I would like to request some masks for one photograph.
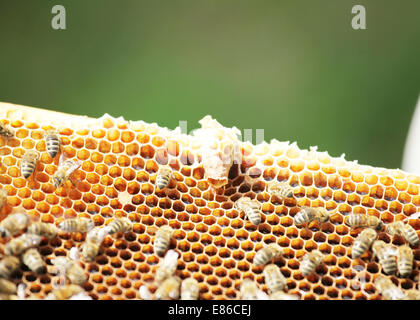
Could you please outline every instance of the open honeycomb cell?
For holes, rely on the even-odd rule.
[[[376,277],[383,273],[381,265],[367,252],[358,260],[351,259],[351,247],[360,230],[350,228],[344,222],[346,216],[352,213],[377,216],[386,224],[405,219],[417,212],[420,205],[420,178],[401,171],[364,166],[311,149],[302,151],[294,144],[274,141],[256,146],[240,142],[242,162],[230,167],[227,185],[215,190],[205,175],[199,139],[140,121],[130,122],[108,116],[96,119],[62,114],[2,103],[1,120],[15,131],[15,137],[8,139],[0,137],[0,185],[8,194],[7,202],[0,212],[1,220],[16,210],[25,210],[33,219],[55,224],[67,218],[86,217],[93,220],[95,226],[106,226],[115,217],[128,217],[133,224],[132,231],[106,237],[94,261],[81,263],[89,279],[82,287],[92,299],[140,299],[139,288],[145,284],[155,293],[154,276],[162,258],[155,254],[153,246],[156,229],[164,225],[170,225],[174,231],[169,247],[180,253],[176,273],[182,279],[193,277],[199,282],[200,299],[240,299],[240,285],[245,278],[253,279],[267,293],[262,266],[253,266],[254,255],[266,244],[275,242],[283,248],[283,254],[274,260],[286,278],[289,293],[295,294],[306,300],[342,299],[375,300],[382,298],[374,284]],[[60,136],[63,156],[83,162],[75,176],[75,184],[56,189],[51,181],[59,161],[47,155],[43,133],[50,128],[58,129]],[[22,266],[11,279],[17,284],[25,283],[25,295],[35,298],[46,298],[58,277],[49,273],[37,274]],[[59,256],[68,256],[72,247],[80,247],[85,241],[85,234],[60,233],[56,238],[43,240],[38,248],[47,266],[51,266],[51,260]],[[321,224],[315,221],[305,225],[295,225],[293,219],[302,206],[323,207],[330,212],[329,220]],[[252,224],[235,206],[235,201],[245,196],[260,202],[261,223],[257,226]],[[41,154],[34,173],[29,179],[24,179],[20,172],[21,159],[26,149],[36,150]],[[420,248],[413,248],[415,270],[406,278],[388,276],[402,290],[417,288]],[[304,255],[316,249],[324,254],[324,260],[311,275],[304,277],[299,269]],[[294,199],[280,199],[268,193],[266,186],[272,180],[289,182],[294,188]],[[174,170],[173,178],[165,190],[157,190],[154,185],[160,165],[168,165]],[[404,238],[380,232],[378,238],[394,245],[404,244]],[[417,231],[420,227],[419,220],[408,220]]]

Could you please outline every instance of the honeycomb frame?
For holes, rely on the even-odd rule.
[[[154,274],[162,258],[153,253],[153,239],[157,228],[168,223],[175,231],[169,247],[180,254],[176,274],[182,278],[193,277],[200,283],[200,299],[240,299],[239,289],[243,279],[252,278],[267,293],[262,266],[257,267],[252,264],[254,255],[264,243],[277,242],[283,249],[283,255],[274,260],[287,280],[288,292],[307,300],[344,299],[376,300],[382,298],[373,282],[383,269],[368,251],[357,260],[351,259],[351,246],[360,231],[344,225],[344,217],[351,213],[374,215],[386,224],[407,218],[418,211],[420,178],[402,171],[371,167],[329,156],[327,152],[318,152],[315,148],[300,150],[295,143],[273,141],[255,146],[248,142],[241,143],[242,163],[231,167],[228,184],[222,189],[214,191],[206,179],[197,142],[185,134],[140,121],[134,122],[106,115],[98,119],[69,115],[45,110],[1,103],[0,119],[15,130],[15,139],[0,138],[0,187],[8,192],[7,205],[0,211],[0,219],[17,210],[24,209],[34,220],[58,224],[65,218],[90,217],[96,226],[107,225],[115,217],[128,217],[133,223],[133,231],[105,238],[99,254],[92,263],[81,262],[89,277],[83,289],[94,299],[140,299],[139,288],[145,284],[154,292]],[[69,184],[56,190],[51,178],[57,167],[59,155],[53,159],[46,153],[43,132],[51,128],[58,129],[62,143],[62,154],[83,162],[76,174],[76,187]],[[54,257],[69,256],[70,248],[83,245],[85,234],[60,233],[58,238],[42,240],[39,250],[49,268]],[[23,266],[11,279],[17,284],[24,282],[26,297],[45,298],[57,277],[47,273],[38,275]],[[300,206],[324,207],[331,212],[329,221],[320,225],[316,221],[304,226],[294,226],[293,219]],[[261,202],[261,222],[257,227],[244,218],[244,214],[235,209],[234,202],[244,195]],[[324,253],[324,263],[317,268],[315,273],[304,278],[299,270],[301,257],[315,248]],[[266,184],[274,179],[288,181],[295,189],[295,198],[282,200],[266,192]],[[35,149],[41,153],[34,175],[25,180],[20,173],[21,157],[26,149]],[[419,247],[413,247],[414,271],[406,278],[388,276],[400,289],[418,288]],[[159,166],[169,162],[174,171],[174,177],[167,189],[155,191],[154,183]],[[404,244],[403,238],[380,232],[379,239],[398,245]],[[419,219],[409,219],[409,223],[419,232]]]

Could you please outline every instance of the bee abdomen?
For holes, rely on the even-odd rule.
[[[166,250],[168,248],[170,239],[167,237],[163,237],[161,238],[157,238],[156,241],[155,246],[154,244],[155,250],[157,255],[162,256]]]
[[[73,219],[68,219],[70,220],[65,220],[63,221],[59,224],[59,228],[63,230],[63,231],[70,232],[74,232],[78,230],[78,225],[77,221]]]
[[[295,215],[294,220],[295,224],[299,225],[304,224],[310,222],[311,218],[307,210],[302,209]]]
[[[397,267],[397,264],[394,258],[395,257],[389,257],[387,258],[382,260],[381,263],[383,269],[386,274],[392,274],[396,271]]]
[[[88,232],[93,226],[93,222],[87,218],[76,218],[74,219],[68,219],[63,221],[59,224],[59,228],[64,231],[67,232],[82,232],[80,233]]]
[[[315,270],[316,266],[316,265],[313,261],[309,260],[307,260],[302,262],[302,274],[304,277],[310,274]]]
[[[411,226],[407,225],[406,227],[406,231],[407,241],[414,246],[417,246],[419,243],[419,238],[415,230]]]
[[[22,262],[31,270],[37,273],[41,273],[43,270],[43,262],[41,254],[35,249],[28,249],[22,256]]]
[[[367,244],[360,241],[354,243],[352,250],[352,258],[355,259],[359,258],[368,248],[368,246]]]
[[[20,261],[17,257],[11,256],[9,256],[0,261],[0,277],[8,278],[9,277],[18,269],[20,265]]]
[[[0,292],[7,294],[13,294],[17,292],[17,287],[15,283],[9,280],[0,278]]]
[[[27,178],[35,171],[36,163],[34,162],[23,161],[21,165],[21,172],[24,178]]]
[[[96,256],[98,255],[99,251],[99,245],[89,241],[84,244],[82,250],[82,257],[83,257],[85,261],[93,261]]]
[[[412,261],[406,260],[404,260],[398,263],[398,269],[401,276],[404,277],[408,276],[412,271],[413,265]]]
[[[111,234],[112,234],[120,232],[126,232],[130,227],[131,226],[129,222],[123,219],[114,219],[108,226],[110,235]]]
[[[251,207],[249,208],[245,208],[245,210],[244,211],[248,218],[254,225],[258,225],[261,221],[261,216],[259,210]]]
[[[27,232],[31,234],[35,234],[47,237],[48,238],[54,238],[57,234],[57,230],[55,226],[54,225],[42,222],[38,222],[31,224],[28,228]]]
[[[268,250],[264,250],[264,248],[263,248],[255,254],[254,260],[254,264],[257,266],[263,265],[267,263],[271,258],[271,256],[272,256]]]
[[[48,154],[53,158],[57,155],[60,145],[60,141],[58,137],[54,136],[49,136],[46,140],[46,149]]]
[[[169,184],[170,180],[171,177],[166,175],[158,175],[156,179],[156,186],[160,189],[166,188]]]

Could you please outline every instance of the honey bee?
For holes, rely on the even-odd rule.
[[[264,265],[270,261],[272,259],[282,254],[282,249],[278,244],[274,243],[269,243],[271,244],[266,245],[255,254],[253,262],[254,262],[254,265],[259,266]]]
[[[286,279],[281,272],[278,266],[274,264],[269,264],[264,268],[263,275],[264,273],[265,282],[270,292],[282,291],[283,290],[288,287],[287,286]]]
[[[374,216],[370,216],[362,214],[351,214],[345,218],[345,224],[353,228],[365,227],[372,228],[378,231],[382,230],[384,226],[383,222],[378,218]]]
[[[280,199],[291,198],[294,196],[293,187],[288,184],[287,182],[282,182],[274,181],[268,184],[268,192],[273,195],[274,195]]]
[[[398,248],[397,265],[398,271],[401,277],[407,277],[412,272],[413,268],[413,260],[414,256],[412,251],[410,247],[407,245],[403,245]]]
[[[44,134],[45,140],[47,153],[49,154],[51,158],[54,158],[57,154],[59,150],[61,142],[57,131],[53,130],[49,130]]]
[[[375,279],[374,283],[376,287],[382,296],[387,300],[402,300],[405,296],[401,289],[396,286],[390,279],[382,275],[380,275]]]
[[[155,293],[156,299],[161,300],[168,300],[169,298],[174,299],[178,299],[179,297],[180,290],[181,280],[179,277],[175,276],[171,276],[163,281],[158,288]]]
[[[15,294],[17,291],[17,287],[15,283],[6,279],[0,278],[0,292],[6,294]]]
[[[32,234],[26,234],[26,233],[14,239],[13,239],[6,244],[5,246],[5,250],[4,251],[6,255],[20,255],[20,254],[28,249],[38,245],[41,241],[42,238],[40,236]]]
[[[41,222],[35,222],[30,225],[27,230],[27,233],[40,235],[48,238],[51,239],[57,236],[58,232],[57,228],[54,224]]]
[[[386,230],[391,236],[399,235],[400,236],[405,237],[403,238],[411,244],[411,245],[416,246],[419,244],[419,238],[416,231],[412,226],[401,221],[397,221],[387,225]]]
[[[74,183],[71,178],[73,173],[81,166],[81,161],[75,161],[70,159],[64,160],[61,156],[60,161],[58,167],[56,171],[53,176],[53,179],[55,187],[58,188],[63,185],[66,181],[70,181],[74,186]]]
[[[16,235],[20,230],[24,229],[29,225],[30,221],[30,220],[29,216],[25,213],[16,213],[8,215],[4,220],[3,219],[0,223],[0,233],[1,237],[8,237]]]
[[[107,229],[108,234],[113,234],[121,232],[125,232],[124,233],[131,229],[132,225],[131,221],[127,218],[115,218],[112,222],[108,224]]]
[[[352,258],[355,259],[359,258],[362,254],[368,250],[377,236],[377,232],[374,229],[368,228],[362,231],[355,240],[352,250]]]
[[[88,218],[82,217],[80,218],[66,219],[59,223],[58,228],[66,232],[77,232],[84,233],[89,231],[93,228],[94,224],[93,221]]]
[[[8,194],[6,190],[2,189],[0,189],[0,211],[6,203],[7,202],[7,198]]]
[[[322,263],[323,259],[323,254],[318,250],[314,250],[304,256],[300,268],[303,276],[305,277],[314,272],[317,266],[318,266]]]
[[[312,208],[310,207],[303,207],[294,217],[294,223],[297,225],[301,225],[307,223],[309,223],[315,220],[316,220],[320,223],[322,223],[326,222],[329,218],[329,214],[327,210],[325,208],[321,207]]]
[[[83,288],[78,285],[72,284],[68,284],[70,285],[65,285],[61,287],[55,289],[45,298],[48,300],[67,300],[71,298],[71,297],[84,291]]]
[[[170,226],[166,225],[165,225],[161,227],[160,227],[156,234],[154,244],[154,249],[157,255],[162,256],[169,246],[170,240],[172,236],[173,230]]]
[[[22,174],[25,179],[29,178],[35,170],[38,159],[39,161],[39,156],[37,152],[32,150],[27,150],[23,156],[22,155],[21,166],[21,172]]]
[[[397,264],[395,258],[396,252],[396,248],[393,246],[385,243],[385,242],[381,240],[377,240],[373,242],[372,247],[373,256],[378,258],[379,262],[382,266],[383,270],[386,274],[392,274],[396,271],[397,267]]]
[[[236,201],[235,206],[237,210],[242,211],[245,213],[245,217],[246,217],[250,220],[252,224],[257,225],[261,222],[261,215],[259,210],[260,206],[260,204],[255,200],[251,200],[251,198],[247,197],[242,197]]]
[[[0,123],[0,136],[4,137],[5,138],[10,138],[14,136],[15,134],[13,130],[8,126],[1,122]]]
[[[177,262],[179,254],[175,251],[173,250],[169,250],[166,254],[161,264],[156,271],[155,278],[156,283],[160,283],[175,273],[177,266]]]
[[[82,250],[81,254],[82,258],[86,261],[93,261],[96,256],[98,255],[100,248],[101,244],[106,236],[107,234],[106,229],[104,228],[96,227],[89,231],[86,236],[86,240],[84,244],[81,246]]]
[[[157,175],[155,183],[158,189],[160,190],[166,188],[171,180],[173,176],[172,169],[171,167],[166,165],[161,167],[160,168]]]
[[[96,243],[92,241],[86,241],[82,246],[82,251],[81,255],[84,260],[87,261],[93,261],[98,254],[100,249],[100,244]]]
[[[85,273],[83,268],[76,262],[68,259],[64,257],[60,257],[56,258],[51,260],[51,261],[55,267],[61,269],[69,279],[71,283],[79,285],[83,285],[87,280],[87,277]]]
[[[20,261],[17,257],[13,256],[7,256],[1,260],[0,263],[0,277],[4,278],[8,278],[16,271],[17,271],[20,266]]]
[[[298,295],[288,294],[281,291],[275,291],[277,292],[273,292],[270,296],[271,300],[300,300],[300,298]]]
[[[36,249],[32,248],[25,251],[22,256],[22,261],[30,270],[35,272],[37,273],[41,273],[44,269],[44,262],[43,262],[41,254]]]
[[[181,300],[197,300],[199,295],[199,285],[197,280],[193,278],[188,278],[184,280],[183,279],[181,286]]]

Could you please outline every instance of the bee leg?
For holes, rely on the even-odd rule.
[[[69,179],[73,186],[76,187],[76,185],[72,179]]]

